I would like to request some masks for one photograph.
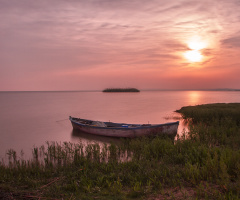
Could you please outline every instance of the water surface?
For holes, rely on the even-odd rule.
[[[211,103],[221,103],[240,102],[240,92],[234,91],[142,91],[139,93],[113,93],[91,92],[0,92],[0,158],[4,158],[6,151],[11,148],[19,152],[23,150],[27,155],[35,145],[38,147],[42,145],[47,141],[53,141],[64,142],[62,141],[78,142],[80,138],[85,142],[92,142],[96,141],[105,142],[109,142],[113,139],[90,136],[83,134],[78,134],[72,131],[72,127],[67,117],[71,116],[95,120],[128,123],[148,123],[152,124],[169,122],[175,120],[168,118],[173,115],[175,110],[179,109],[183,106]]]

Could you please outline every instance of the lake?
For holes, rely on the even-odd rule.
[[[63,141],[77,142],[81,139],[84,143],[93,142],[109,142],[115,139],[92,136],[84,134],[73,132],[71,124],[68,118],[70,116],[102,121],[107,121],[127,123],[148,123],[152,124],[169,122],[174,121],[171,117],[176,115],[174,111],[184,106],[211,103],[225,103],[240,102],[240,91],[142,91],[139,93],[113,93],[91,92],[0,92],[0,159],[5,158],[6,150],[13,149],[19,153],[22,149],[26,156],[30,156],[32,147],[39,147],[49,141],[65,142]],[[178,132],[181,134],[183,126],[181,125]]]

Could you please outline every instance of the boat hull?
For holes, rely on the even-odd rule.
[[[70,116],[70,120],[74,129],[82,131],[86,133],[102,136],[113,137],[133,138],[137,137],[154,135],[161,134],[167,135],[173,137],[177,134],[177,130],[178,128],[179,122],[166,123],[166,124],[151,125],[147,126],[147,125],[135,127],[99,127],[87,125],[80,123],[76,120],[73,120],[77,118],[71,118]]]

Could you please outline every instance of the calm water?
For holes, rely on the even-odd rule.
[[[78,142],[80,138],[83,142],[108,141],[112,139],[108,138],[104,138],[75,133],[73,131],[68,116],[74,116],[89,119],[104,121],[135,123],[163,123],[175,120],[165,118],[173,115],[175,110],[184,106],[209,103],[221,103],[240,102],[240,92],[220,91],[143,91],[139,93],[113,93],[91,92],[0,92],[0,159],[5,157],[5,154],[8,149],[12,148],[18,152],[22,150],[27,154],[30,154],[31,150],[34,146],[39,147],[47,141],[62,141]]]

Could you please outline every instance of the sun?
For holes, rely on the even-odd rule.
[[[201,62],[203,60],[203,56],[201,52],[201,50],[207,47],[207,45],[206,41],[204,41],[199,37],[195,37],[197,36],[193,37],[189,40],[186,42],[188,47],[189,47],[190,50],[189,50],[184,53],[184,57],[190,62]]]
[[[188,51],[184,53],[185,58],[191,62],[200,62],[202,60],[203,56],[198,50],[191,50],[193,51]]]
[[[202,41],[197,40],[195,41],[193,40],[188,42],[188,47],[193,50],[200,50],[205,48],[206,47],[206,43]]]

